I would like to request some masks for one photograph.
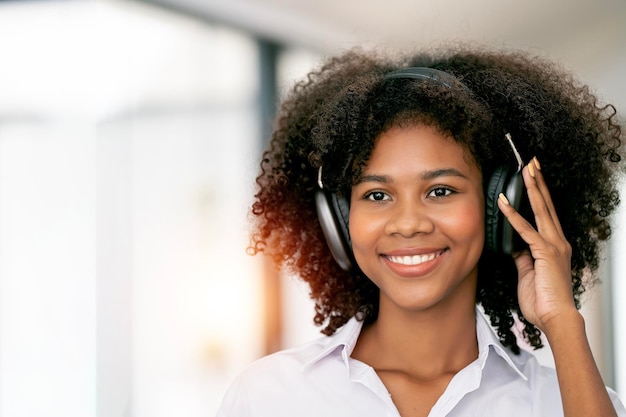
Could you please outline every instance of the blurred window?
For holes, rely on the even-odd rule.
[[[135,2],[3,2],[0,6],[0,303],[0,413],[1,417],[172,416],[204,416],[213,414],[232,375],[261,354],[258,319],[261,306],[258,260],[244,253],[248,240],[246,219],[259,152],[258,88],[258,50],[256,40],[245,34]]]

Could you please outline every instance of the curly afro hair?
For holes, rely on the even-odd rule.
[[[250,247],[253,253],[263,252],[272,256],[279,266],[295,274],[308,283],[315,306],[314,322],[323,327],[322,333],[330,335],[354,316],[362,320],[374,321],[378,313],[378,288],[360,271],[345,272],[336,264],[327,246],[317,218],[314,200],[319,166],[324,166],[325,189],[346,195],[366,163],[379,136],[391,127],[408,124],[427,124],[452,137],[469,151],[487,180],[497,166],[505,164],[515,165],[515,159],[503,136],[510,132],[523,159],[538,157],[566,236],[572,247],[572,287],[577,306],[586,287],[595,281],[600,258],[600,245],[611,233],[608,217],[619,203],[617,180],[621,171],[622,133],[613,105],[601,105],[587,87],[549,61],[521,52],[486,51],[466,48],[450,48],[444,50],[399,57],[382,56],[372,51],[353,50],[328,60],[304,80],[294,86],[281,105],[269,146],[262,157],[260,173],[256,180],[258,188],[251,212],[255,220]],[[516,282],[517,271],[511,257],[484,250],[479,263],[476,302],[481,304],[504,345],[519,353],[513,328],[516,316],[522,325],[522,335],[531,346],[541,348],[540,331],[523,317],[518,304]],[[391,71],[410,66],[431,67],[453,75],[467,88],[447,87],[439,83],[384,77]]]

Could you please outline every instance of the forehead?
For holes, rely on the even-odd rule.
[[[436,169],[447,166],[481,171],[467,148],[433,126],[419,125],[392,127],[379,136],[376,140],[369,159],[365,164],[365,171],[382,168],[392,171],[399,171],[418,168],[427,169]]]

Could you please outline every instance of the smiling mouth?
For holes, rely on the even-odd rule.
[[[427,254],[417,255],[407,256],[409,255],[401,256],[397,256],[385,255],[385,258],[389,260],[390,262],[403,265],[418,265],[432,260],[440,256],[444,251],[439,251]]]

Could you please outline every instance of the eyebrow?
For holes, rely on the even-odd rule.
[[[421,174],[420,178],[423,180],[430,180],[442,177],[459,177],[467,179],[468,177],[464,174],[456,169],[452,168],[446,168],[440,169],[427,171]],[[363,175],[357,180],[355,185],[360,183],[369,182],[388,183],[392,182],[392,177],[385,175]]]
[[[459,177],[467,179],[468,177],[464,174],[456,169],[452,168],[445,168],[447,169],[442,169],[430,171],[427,171],[421,175],[422,179],[428,180],[440,177],[444,177],[448,176]]]

